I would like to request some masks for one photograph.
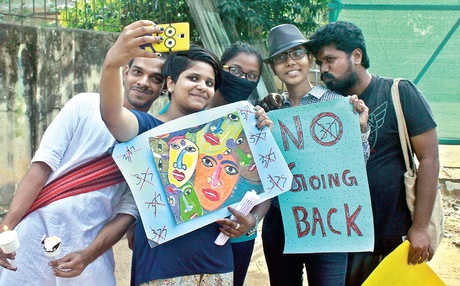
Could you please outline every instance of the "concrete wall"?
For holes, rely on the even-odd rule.
[[[100,76],[100,69],[107,51],[117,38],[118,33],[108,33],[71,29],[30,27],[10,24],[0,22],[0,149],[0,206],[9,206],[15,189],[29,167],[30,160],[38,147],[44,131],[65,103],[74,95],[81,92],[98,92]],[[156,109],[161,108],[160,103]]]

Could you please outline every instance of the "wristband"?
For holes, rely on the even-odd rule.
[[[259,216],[254,212],[249,212],[255,217],[256,223],[255,221],[255,226],[247,231],[246,236],[250,236],[254,234],[257,230],[257,229],[259,222]]]

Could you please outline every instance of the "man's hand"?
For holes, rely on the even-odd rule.
[[[68,278],[79,276],[83,271],[92,261],[89,255],[81,250],[69,253],[60,259],[49,262],[49,266],[53,267],[54,274],[59,277]]]
[[[113,68],[118,68],[124,66],[132,59],[136,57],[142,57],[151,58],[158,57],[159,53],[154,53],[141,49],[140,45],[156,43],[163,41],[162,36],[153,36],[153,34],[164,32],[151,21],[145,20],[139,20],[125,27],[115,43],[109,50],[106,55],[104,65]]]
[[[419,227],[412,225],[407,234],[407,238],[410,242],[410,246],[408,256],[408,263],[413,265],[422,263],[426,261],[430,261],[433,257],[433,250],[431,246],[431,240],[428,232],[428,228]]]
[[[0,266],[1,266],[6,269],[14,271],[17,271],[17,267],[12,267],[12,266],[9,260],[14,260],[16,255],[16,253],[14,252],[9,254],[5,254],[0,248]]]
[[[350,99],[349,103],[353,105],[353,112],[358,112],[359,114],[359,118],[361,130],[362,133],[366,132],[367,130],[368,119],[369,109],[366,105],[363,100],[359,99],[357,95],[353,95],[349,97]]]
[[[277,109],[281,108],[283,102],[283,98],[280,94],[276,93],[271,93],[268,95],[259,102],[259,105],[267,112],[271,110]]]

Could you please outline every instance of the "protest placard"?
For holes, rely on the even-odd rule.
[[[354,112],[348,98],[344,97],[340,99],[268,112],[274,123],[273,134],[293,175],[292,189],[278,197],[282,214],[285,234],[285,253],[349,252],[372,251],[374,243],[374,234],[371,204],[362,145],[358,114]]]
[[[112,155],[124,176],[133,194],[140,213],[149,244],[153,247],[213,222],[230,214],[226,206],[236,207],[247,191],[255,190],[259,196],[259,203],[291,189],[292,175],[270,131],[266,128],[259,130],[256,126],[255,108],[246,100],[182,117],[154,128],[125,143],[117,144],[114,149]]]

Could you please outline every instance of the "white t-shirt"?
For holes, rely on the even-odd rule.
[[[61,254],[59,258],[70,252],[83,249],[91,243],[104,225],[119,212],[137,216],[138,212],[134,200],[125,182],[110,187],[62,199],[52,203],[31,213],[20,222],[16,228],[21,245],[16,254],[17,273],[0,268],[0,285],[111,285],[115,285],[114,270],[114,260],[112,250],[107,251],[87,267],[80,276],[73,278],[58,278],[54,276],[50,266],[48,266],[49,258],[45,256],[41,243],[42,235],[62,237]],[[106,127],[101,118],[99,106],[100,101],[99,94],[91,93],[83,93],[75,96],[68,102],[46,130],[39,148],[31,162],[41,161],[49,165],[52,171],[47,183],[72,169],[101,155],[116,142]]]

